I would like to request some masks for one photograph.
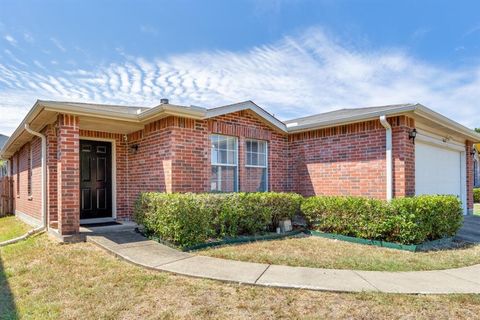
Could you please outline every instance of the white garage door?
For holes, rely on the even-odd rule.
[[[459,151],[440,147],[416,141],[415,150],[415,187],[417,195],[426,194],[450,194],[459,196],[461,200],[462,189],[461,184],[462,177],[461,154]]]

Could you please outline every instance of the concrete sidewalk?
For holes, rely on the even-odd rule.
[[[181,252],[145,238],[131,229],[126,228],[119,230],[104,228],[103,229],[87,233],[87,241],[94,243],[117,256],[135,264],[151,269],[189,276],[256,285],[287,288],[302,288],[316,290],[347,292],[360,292],[364,291],[390,293],[428,294],[473,293],[480,293],[480,265],[462,268],[437,271],[403,272],[387,272],[323,269],[262,264],[229,260],[195,255]]]

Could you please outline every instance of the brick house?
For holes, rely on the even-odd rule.
[[[77,240],[80,223],[98,221],[131,219],[135,199],[141,191],[181,192],[290,191],[306,195],[354,195],[385,199],[423,194],[456,194],[462,201],[465,213],[471,213],[473,206],[473,144],[480,141],[479,134],[419,104],[411,104],[340,110],[282,122],[251,101],[209,109],[174,105],[163,99],[161,104],[153,108],[45,101],[37,101],[25,118],[3,147],[0,156],[8,162],[8,173],[14,179],[15,215],[33,226],[45,225],[50,233],[65,241]]]

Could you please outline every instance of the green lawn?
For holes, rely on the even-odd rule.
[[[234,245],[208,249],[196,252],[197,254],[236,260],[273,264],[309,267],[343,269],[395,271],[430,270],[453,268],[471,265],[480,263],[480,245],[447,250],[414,253],[405,251],[390,249],[316,237],[297,237],[282,240],[255,242],[239,245]]]
[[[31,228],[13,216],[6,217],[0,218],[0,242],[15,238],[24,234],[31,229]]]
[[[178,276],[137,267],[115,258],[89,243],[59,245],[45,235],[39,235],[19,243],[0,248],[0,319],[214,319],[314,319],[333,318],[366,319],[467,319],[476,317],[480,312],[480,295],[392,295],[367,293],[357,294],[337,293],[258,287]]]
[[[480,215],[480,204],[474,204],[474,214],[476,215]]]

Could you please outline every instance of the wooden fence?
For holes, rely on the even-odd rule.
[[[13,181],[11,177],[3,176],[5,177],[0,177],[0,217],[2,217],[8,214],[12,214],[13,212]]]

